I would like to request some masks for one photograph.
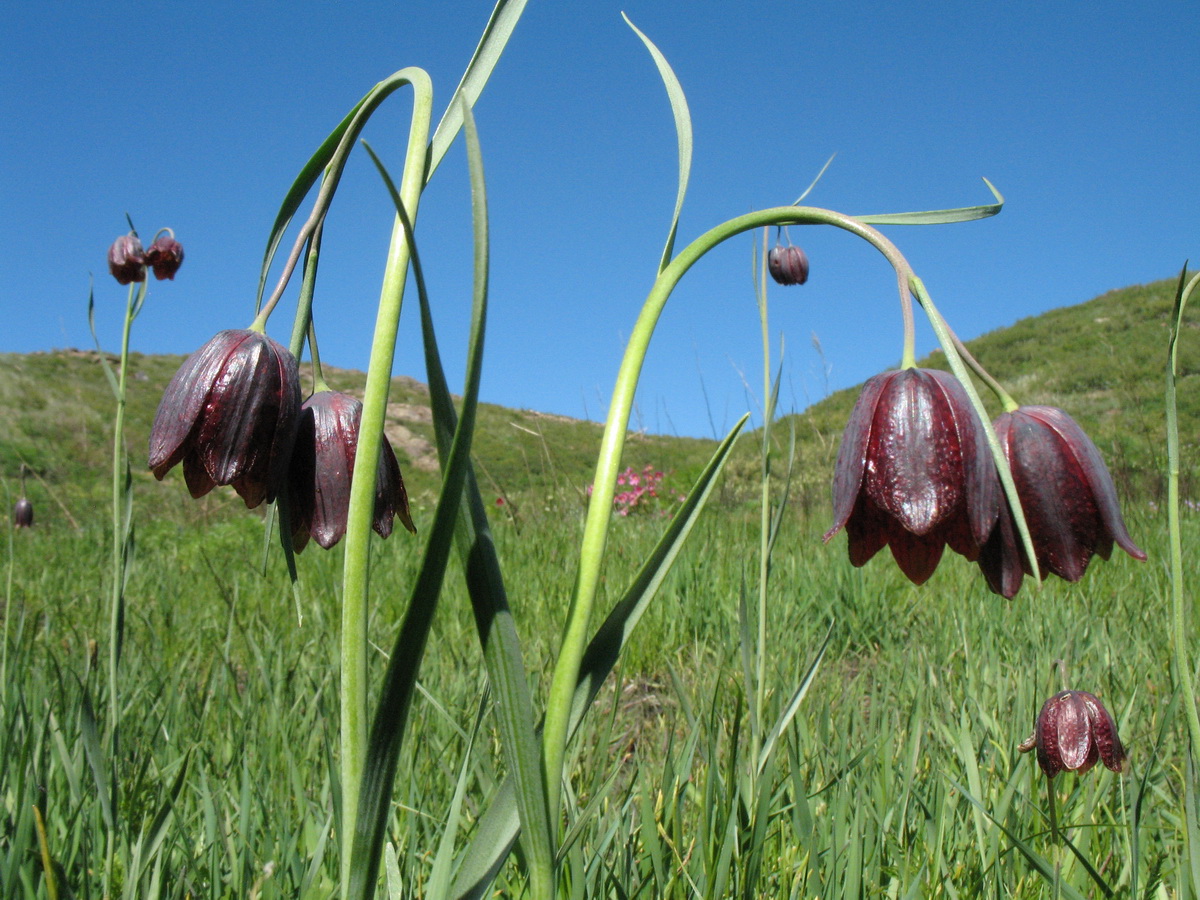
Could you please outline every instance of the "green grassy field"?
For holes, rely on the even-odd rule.
[[[977,568],[950,553],[924,588],[910,585],[884,552],[861,570],[848,565],[843,536],[824,546],[830,465],[853,392],[842,392],[796,418],[801,466],[775,551],[768,598],[765,710],[757,723],[748,685],[744,607],[756,603],[760,521],[753,500],[758,437],[746,434],[726,476],[572,747],[563,848],[562,897],[1035,897],[1060,896],[1118,895],[1192,897],[1200,862],[1190,858],[1185,829],[1197,819],[1184,772],[1186,737],[1170,684],[1166,527],[1160,480],[1162,329],[1170,290],[1160,283],[1043,316],[1053,329],[1022,323],[974,342],[972,350],[1029,401],[1061,404],[1092,433],[1118,477],[1132,534],[1151,559],[1095,561],[1081,584],[1028,585],[1010,602],[988,593]],[[158,393],[180,360],[147,356],[136,360],[128,424],[135,475],[136,562],[130,581],[121,674],[122,733],[115,759],[102,752],[108,625],[108,388],[95,360],[82,353],[0,358],[0,461],[10,495],[21,461],[35,470],[28,489],[40,517],[34,530],[7,531],[0,737],[0,895],[48,898],[37,814],[59,897],[99,897],[109,815],[121,834],[114,897],[329,897],[337,894],[340,787],[336,783],[340,550],[301,554],[297,600],[276,547],[264,558],[263,521],[224,488],[197,503],[188,499],[177,470],[160,484],[138,469]],[[461,854],[505,771],[462,572],[453,561],[421,671],[422,688],[401,754],[390,834],[403,896],[419,897]],[[483,411],[475,452],[485,495],[509,498],[492,509],[493,529],[539,709],[572,587],[595,425],[493,408]],[[1060,820],[1077,853],[1054,843],[1049,833],[1045,782],[1033,759],[1016,752],[1043,701],[1061,688],[1065,685],[1099,694],[1116,717],[1131,760],[1121,777],[1102,769],[1056,778]],[[419,441],[401,449],[419,533],[373,542],[371,642],[391,648],[429,524],[436,474],[418,467]],[[614,522],[600,601],[613,604],[668,520],[636,514]],[[672,485],[685,490],[713,443],[647,436],[630,444],[627,463],[662,467]],[[830,635],[798,710],[765,765],[750,757],[751,734],[770,732]],[[1120,339],[1138,351],[1097,359],[1095,346],[1072,340],[1073,325],[1121,315]],[[1185,355],[1179,388],[1187,470],[1195,463],[1196,349]],[[430,439],[420,417],[421,385],[398,379],[391,399],[410,437]],[[519,852],[498,873],[493,896],[520,896],[526,884]],[[447,832],[456,784],[465,785],[458,827]],[[1196,541],[1200,520],[1185,512],[1184,547]],[[1047,333],[1062,341],[1062,356],[1046,362]],[[339,387],[354,388],[354,373],[337,373]],[[101,800],[119,782],[115,809]]]

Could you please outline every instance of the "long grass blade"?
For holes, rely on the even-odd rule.
[[[462,104],[471,109],[475,107],[524,10],[527,0],[499,0],[494,8],[477,47],[434,133],[431,143],[430,160],[426,175],[426,183],[431,177],[463,125]]]
[[[775,746],[779,738],[794,718],[815,677],[833,635],[833,623],[831,622],[824,639],[816,655],[784,710],[776,722],[764,743],[757,764],[757,771],[760,776],[773,755]]]
[[[982,178],[995,198],[996,203],[967,207],[926,211],[854,216],[860,221],[874,225],[913,225],[946,224],[970,221],[994,216],[1000,212],[1005,202],[1005,198],[987,178]]]
[[[668,236],[659,266],[660,273],[672,259],[679,220],[688,185],[692,158],[693,136],[690,113],[682,87],[665,57],[650,39],[632,23],[628,16],[622,13],[622,17],[647,48],[661,76],[671,105],[677,137],[679,166],[677,196]]]

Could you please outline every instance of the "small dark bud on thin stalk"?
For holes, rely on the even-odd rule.
[[[26,497],[22,497],[14,504],[13,515],[13,521],[16,528],[28,528],[32,527],[34,520],[34,515],[32,503]]]
[[[145,265],[146,261],[141,242],[135,234],[131,233],[117,238],[108,250],[108,262],[110,272],[119,284],[126,285],[135,282],[144,282],[146,277]]]
[[[170,235],[161,235],[155,239],[145,253],[145,264],[151,267],[157,280],[169,279],[173,280],[184,259],[183,246]]]
[[[785,246],[776,245],[768,254],[768,270],[772,278],[778,283],[782,285],[804,284],[808,278],[809,268],[809,263],[805,253],[801,248],[793,245]]]

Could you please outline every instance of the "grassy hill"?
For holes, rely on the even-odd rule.
[[[1168,323],[1175,281],[1166,281],[1114,290],[1090,301],[1023,320],[969,342],[971,350],[1020,402],[1059,405],[1075,417],[1101,448],[1122,492],[1156,501],[1161,493],[1164,462],[1162,394]],[[21,461],[36,474],[28,486],[41,518],[60,516],[80,525],[107,520],[113,398],[96,353],[71,350],[24,355],[0,354],[0,473],[13,489]],[[521,514],[533,515],[583,503],[601,430],[596,423],[486,404],[481,407],[474,451],[482,491],[503,498]],[[126,429],[139,502],[164,517],[204,518],[241,507],[233,492],[217,491],[197,505],[188,500],[177,469],[160,485],[144,468],[144,453],[157,402],[183,357],[132,355]],[[787,420],[796,427],[798,460],[793,496],[804,509],[823,510],[841,432],[859,389],[842,390]],[[409,377],[394,378],[388,414],[388,435],[398,454],[414,506],[429,508],[436,494],[438,475],[425,387]],[[666,471],[670,487],[686,488],[714,447],[709,440],[638,434],[627,444],[626,463],[636,468],[649,464]],[[1194,496],[1191,474],[1200,455],[1200,348],[1193,314],[1182,347],[1179,392],[1185,496]],[[753,496],[758,464],[755,440],[744,440],[719,499],[732,504]],[[333,370],[327,374],[332,385],[360,396],[365,376],[358,372]],[[940,352],[921,363],[944,368]],[[784,446],[787,423],[775,433]]]

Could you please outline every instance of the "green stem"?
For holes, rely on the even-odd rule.
[[[659,274],[645,302],[627,344],[614,389],[598,459],[582,538],[576,583],[548,695],[543,742],[550,814],[558,815],[571,704],[599,582],[620,461],[639,376],[656,323],[674,287],[693,264],[721,242],[752,229],[775,225],[830,225],[844,229],[871,243],[886,257],[896,271],[901,302],[908,311],[906,322],[911,320],[909,285],[912,269],[897,248],[877,230],[852,217],[829,210],[810,207],[779,207],[738,216],[706,232],[681,251]]]
[[[751,766],[752,779],[757,775],[757,761],[761,752],[765,694],[765,671],[767,588],[769,574],[770,528],[771,516],[770,499],[771,449],[770,440],[771,428],[774,416],[774,407],[771,377],[771,361],[766,281],[767,230],[764,230],[763,255],[757,275],[758,294],[763,360],[763,397],[764,409],[761,457],[760,539],[756,660],[756,677],[752,734],[753,752],[749,758],[756,764]]]
[[[369,555],[376,472],[381,445],[398,327],[410,257],[409,245],[399,216],[395,218],[379,302],[366,383],[357,451],[352,475],[344,560],[341,635],[341,748],[342,820],[341,877],[343,896],[348,889],[360,785],[365,757],[368,722],[367,687]],[[426,171],[433,88],[427,74],[416,68],[403,70],[394,77],[405,79],[414,88],[414,103],[400,194],[410,222],[415,223]]]
[[[125,569],[127,561],[125,503],[125,479],[128,463],[124,440],[124,422],[126,402],[129,340],[133,321],[145,295],[147,282],[143,282],[130,284],[123,326],[114,423],[112,466],[112,526],[110,622],[108,671],[109,703],[109,747],[111,771],[110,799],[114,824],[108,835],[104,878],[105,896],[109,895],[115,849],[117,803],[118,730],[120,715],[118,684],[118,669],[123,638]]]
[[[1184,287],[1182,275],[1172,323],[1166,391],[1166,417],[1168,472],[1168,517],[1172,606],[1171,623],[1172,663],[1178,688],[1182,696],[1193,761],[1200,766],[1200,717],[1198,713],[1192,673],[1187,651],[1187,630],[1179,502],[1180,451],[1175,382],[1178,359],[1178,338],[1184,310],[1190,296],[1200,285],[1200,274],[1196,274]],[[1190,834],[1190,829],[1185,829],[1185,834]]]

